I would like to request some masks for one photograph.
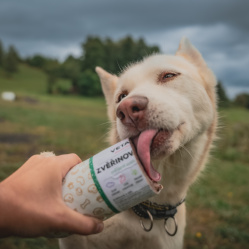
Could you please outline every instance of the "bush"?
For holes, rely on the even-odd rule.
[[[249,109],[249,94],[245,93],[241,94],[237,95],[237,96],[234,101],[234,104],[238,106],[244,107],[248,109]]]
[[[34,57],[30,57],[26,59],[26,63],[31,66],[43,69],[43,68],[45,65],[47,60],[44,56],[38,54],[36,55],[32,56]]]
[[[79,92],[79,94],[86,96],[98,96],[102,95],[101,85],[99,81],[99,79],[96,73],[91,71],[92,70],[87,70],[80,74],[80,75],[79,79],[77,83],[77,88]]]
[[[71,82],[67,81],[63,81],[61,80],[57,82],[56,81],[54,88],[55,88],[55,92],[58,93],[63,94],[65,95],[70,93],[72,88]]]

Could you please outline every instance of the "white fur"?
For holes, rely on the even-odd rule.
[[[175,56],[163,55],[153,55],[136,64],[130,66],[118,78],[97,67],[96,71],[100,77],[108,108],[108,115],[113,124],[110,135],[111,143],[136,135],[133,130],[126,126],[116,117],[115,113],[119,103],[115,102],[122,91],[128,92],[127,98],[137,95],[147,97],[149,101],[146,112],[147,128],[166,129],[173,132],[171,137],[153,157],[153,164],[162,176],[161,184],[165,187],[159,195],[150,199],[160,204],[169,204],[174,205],[187,195],[188,188],[194,181],[199,173],[204,167],[216,131],[216,97],[215,90],[216,80],[213,74],[207,66],[199,52],[193,47],[187,39],[183,38]],[[157,248],[178,249],[183,247],[183,241],[185,225],[185,203],[178,207],[176,217],[179,228],[177,234],[172,238],[165,233],[163,220],[155,221],[152,231],[148,233],[141,229],[138,217],[130,210],[117,215],[105,222],[105,229],[101,234],[88,236],[73,236],[60,240],[60,249],[85,248],[100,248],[104,249],[121,248]],[[176,72],[180,74],[176,77],[164,83],[158,81],[158,75],[163,72]]]

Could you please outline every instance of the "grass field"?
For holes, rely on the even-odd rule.
[[[7,79],[0,73],[0,92],[6,90],[14,90],[18,96],[17,101],[13,102],[0,101],[0,180],[2,180],[14,171],[32,155],[45,150],[53,151],[57,154],[75,152],[83,159],[88,158],[95,153],[106,147],[105,135],[108,130],[108,122],[106,116],[105,103],[103,99],[90,99],[79,97],[51,96],[46,95],[46,77],[41,71],[22,65],[19,72],[11,78]],[[185,249],[243,249],[248,248],[249,242],[249,153],[249,110],[235,108],[220,110],[220,122],[219,137],[206,170],[197,182],[191,188],[187,197],[187,226],[185,240]],[[0,249],[36,249],[41,248],[58,249],[57,240],[44,238],[30,239],[7,238],[0,240]]]

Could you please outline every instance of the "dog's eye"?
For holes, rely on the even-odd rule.
[[[118,97],[117,103],[118,101],[118,103],[129,94],[126,92],[121,93]]]
[[[179,75],[179,73],[165,72],[161,73],[158,77],[158,81],[163,83],[168,81]]]
[[[175,76],[175,74],[171,73],[166,73],[163,77],[163,79],[171,78]]]

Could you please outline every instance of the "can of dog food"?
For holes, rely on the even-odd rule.
[[[133,143],[128,138],[100,152],[89,159],[82,162],[71,169],[63,180],[63,190],[62,188],[63,199],[67,206],[80,213],[98,218],[102,220],[105,220],[117,213],[124,211],[153,196],[159,193],[162,188],[161,185],[151,180],[147,175],[137,156]]]

